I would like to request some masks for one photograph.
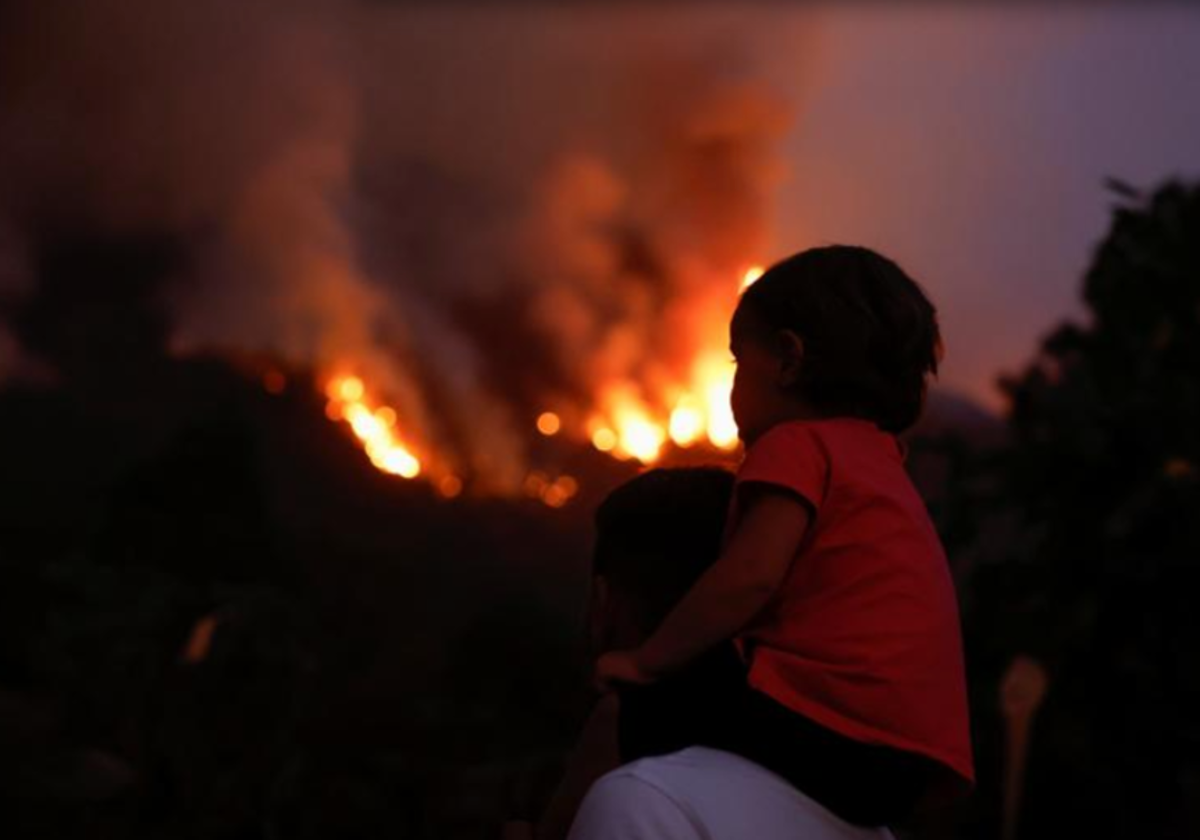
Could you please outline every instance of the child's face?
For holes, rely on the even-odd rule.
[[[786,396],[782,381],[783,360],[768,344],[763,330],[754,328],[751,314],[738,310],[731,326],[731,349],[736,365],[731,395],[731,408],[741,439],[747,446],[781,419],[785,411]]]

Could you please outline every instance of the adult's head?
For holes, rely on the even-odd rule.
[[[652,469],[614,490],[595,512],[596,538],[593,559],[594,585],[590,624],[596,650],[633,647],[647,637],[718,556],[733,486],[733,475],[718,468]]]
[[[830,246],[807,250],[775,264],[742,294],[731,325],[731,344],[738,363],[732,405],[743,439],[750,442],[779,419],[772,415],[786,412],[789,401],[798,399],[821,415],[860,416],[895,434],[914,425],[922,410],[928,375],[936,375],[942,347],[935,309],[918,285],[894,262],[864,247]]]

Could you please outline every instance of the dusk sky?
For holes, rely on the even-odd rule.
[[[940,308],[948,347],[942,382],[991,405],[1000,405],[992,384],[996,371],[1016,368],[1029,358],[1039,337],[1062,318],[1080,314],[1079,293],[1091,250],[1106,230],[1113,198],[1101,184],[1108,175],[1147,189],[1172,176],[1198,177],[1200,168],[1200,11],[1162,3],[1148,8],[1054,9],[1036,4],[1017,10],[989,7],[959,11],[940,4],[889,11],[872,3],[846,9],[811,12],[817,34],[809,75],[784,152],[793,173],[779,194],[773,241],[780,254],[823,241],[860,241],[894,256],[925,284]],[[786,51],[773,47],[764,57],[771,79],[784,88],[796,75]]]
[[[1166,3],[1135,8],[919,4],[752,4],[742,7],[703,4],[452,7],[325,1],[199,4],[97,0],[85,10],[70,3],[26,3],[0,40],[0,292],[27,293],[18,228],[48,208],[105,229],[218,227],[252,240],[238,214],[284,228],[287,234],[235,245],[282,269],[274,279],[257,264],[215,269],[212,255],[199,255],[174,323],[181,345],[258,346],[318,367],[330,360],[296,349],[290,335],[305,317],[319,320],[343,350],[347,335],[369,336],[367,301],[381,277],[411,334],[444,332],[432,315],[449,298],[497,291],[516,272],[497,266],[532,240],[545,275],[528,277],[539,292],[592,295],[596,253],[615,266],[622,260],[595,231],[632,219],[677,280],[665,297],[695,303],[687,261],[764,261],[828,241],[866,244],[895,258],[925,285],[939,307],[948,350],[941,383],[999,409],[995,377],[1028,361],[1042,335],[1064,317],[1078,315],[1082,276],[1115,199],[1103,186],[1108,176],[1148,190],[1171,176],[1200,176],[1200,11]],[[553,304],[555,341],[577,381],[609,367],[606,343],[565,321],[564,306]],[[390,264],[305,273],[308,256],[274,249],[323,238],[314,254],[337,261],[369,254]],[[340,210],[342,195],[393,208],[375,228]],[[405,234],[428,245],[423,264],[387,250]],[[664,327],[624,314],[615,327],[661,336]],[[16,345],[0,322],[0,377]],[[604,282],[618,309],[631,303],[609,275]],[[706,137],[718,140],[716,164],[704,157]],[[271,304],[290,296],[311,312]],[[514,236],[513,219],[538,230]]]

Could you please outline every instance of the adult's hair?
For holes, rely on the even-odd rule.
[[[733,474],[719,468],[653,469],[616,488],[600,505],[595,515],[596,535],[593,559],[593,574],[605,576],[611,590],[619,591],[641,631],[651,633],[706,569],[717,560],[733,487]]]
[[[921,415],[929,374],[936,375],[942,349],[935,309],[918,284],[894,262],[865,247],[835,245],[807,250],[775,264],[741,295],[734,322],[761,334],[757,337],[771,342],[779,331],[790,330],[800,337],[805,348],[797,389],[814,408],[825,413],[854,416],[873,421],[883,430],[898,433],[910,428]]]

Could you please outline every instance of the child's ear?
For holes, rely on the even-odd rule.
[[[798,334],[791,330],[780,330],[777,335],[777,345],[780,361],[779,384],[786,389],[798,384],[805,356],[805,350],[803,341]]]

